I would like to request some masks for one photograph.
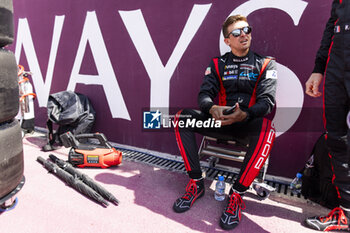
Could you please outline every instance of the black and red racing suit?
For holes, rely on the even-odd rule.
[[[233,186],[234,189],[240,192],[245,191],[255,179],[270,153],[275,136],[275,131],[271,124],[270,120],[264,118],[264,116],[271,112],[275,104],[275,98],[277,79],[276,63],[274,59],[263,57],[249,50],[247,55],[243,57],[236,57],[231,51],[222,56],[213,59],[206,71],[198,96],[198,103],[201,111],[190,109],[184,109],[179,112],[176,117],[177,122],[193,119],[197,121],[205,121],[212,117],[209,113],[210,108],[214,105],[214,99],[218,97],[220,106],[232,106],[238,102],[241,109],[248,113],[248,117],[243,122],[239,122],[217,128],[213,127],[181,127],[181,124],[177,124],[175,131],[177,142],[187,171],[191,179],[198,179],[202,177],[198,154],[198,149],[195,137],[195,133],[199,133],[205,135],[225,140],[229,140],[233,138],[245,141],[250,145],[241,167],[240,172]]]
[[[350,208],[350,152],[348,144],[350,141],[350,132],[346,123],[346,117],[349,111],[350,101],[350,0],[334,0],[332,4],[331,16],[326,25],[320,47],[317,53],[313,73],[318,73],[325,74],[324,83],[324,123],[327,134],[327,143],[330,153],[334,176],[333,182],[337,188],[340,201],[340,205],[348,209]]]

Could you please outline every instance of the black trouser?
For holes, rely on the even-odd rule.
[[[240,173],[233,186],[233,188],[240,192],[247,190],[255,178],[256,178],[270,153],[275,137],[275,130],[271,125],[271,121],[264,118],[256,118],[245,122],[236,123],[218,128],[179,127],[182,125],[180,124],[176,124],[175,131],[177,142],[187,171],[191,179],[198,179],[202,177],[202,173],[199,160],[197,142],[196,144],[195,133],[196,133],[221,139],[228,138],[248,139],[249,147],[241,167]],[[205,121],[211,117],[211,116],[192,109],[184,109],[179,112],[176,117],[176,122],[185,121],[188,119],[196,119],[196,121]]]
[[[333,41],[333,44],[331,48],[326,73],[324,87],[324,123],[328,134],[327,139],[327,146],[329,147],[334,177],[333,181],[337,189],[340,200],[340,205],[346,208],[350,208],[350,172],[349,168],[350,162],[350,149],[347,143],[350,139],[350,132],[346,123],[346,117],[349,111],[350,83],[350,34],[343,35],[339,34],[335,34]]]

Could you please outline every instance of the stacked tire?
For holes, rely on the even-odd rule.
[[[13,42],[14,37],[13,4],[12,0],[0,0],[0,209],[7,199],[14,197],[11,194],[18,192],[20,185],[24,183],[23,171],[24,167],[23,156],[23,148],[20,124],[15,117],[17,115],[19,108],[19,90],[17,76],[17,66],[14,54],[5,48],[5,47]]]

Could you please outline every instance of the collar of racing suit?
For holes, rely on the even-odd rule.
[[[247,54],[247,55],[241,57],[237,56],[231,52],[230,55],[232,56],[230,56],[233,62],[237,63],[241,63],[245,62],[249,60],[249,58],[253,56],[253,53],[250,49]]]

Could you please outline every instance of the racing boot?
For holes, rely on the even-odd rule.
[[[238,225],[241,218],[241,210],[245,210],[245,204],[243,201],[241,195],[244,193],[239,193],[239,192],[231,188],[228,204],[225,209],[221,216],[220,221],[220,225],[222,229],[226,230],[230,230],[234,228]]]
[[[311,217],[306,219],[305,222],[306,226],[315,230],[322,231],[350,231],[349,224],[349,218],[350,214],[349,213],[345,214],[345,212],[342,208],[338,207],[336,207],[326,216],[318,217],[320,216]]]
[[[176,200],[173,206],[173,210],[178,213],[181,213],[186,211],[189,210],[196,200],[204,195],[205,190],[204,186],[204,182],[203,178],[199,180],[197,180],[191,179],[188,184],[186,188],[186,191],[184,195]]]

